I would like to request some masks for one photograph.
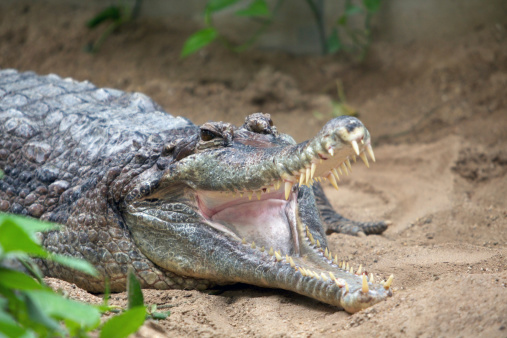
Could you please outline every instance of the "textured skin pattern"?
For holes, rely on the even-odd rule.
[[[125,289],[125,277],[128,267],[133,267],[142,281],[143,286],[162,289],[171,288],[205,288],[209,282],[181,277],[159,269],[138,250],[132,239],[117,208],[125,193],[124,188],[139,174],[157,164],[163,145],[197,131],[187,119],[173,117],[163,111],[150,99],[139,93],[128,94],[114,89],[99,89],[87,82],[78,82],[69,79],[63,80],[55,75],[41,77],[31,73],[19,73],[13,70],[0,70],[0,166],[6,174],[0,182],[0,211],[27,215],[66,225],[63,231],[44,234],[43,243],[50,251],[84,258],[96,265],[102,276],[109,276],[112,291]],[[43,270],[45,274],[66,279],[92,291],[102,291],[105,282],[50,263],[44,263]]]

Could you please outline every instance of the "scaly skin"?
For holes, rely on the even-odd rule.
[[[65,279],[93,292],[103,291],[106,278],[110,281],[112,291],[125,290],[127,268],[132,267],[145,288],[206,288],[212,285],[238,282],[290,290],[342,308],[353,313],[391,296],[391,279],[379,285],[359,271],[353,272],[328,251],[325,233],[334,231],[357,235],[381,233],[387,228],[386,222],[366,223],[350,221],[334,212],[317,181],[327,178],[335,187],[341,171],[348,171],[349,159],[358,154],[366,161],[366,152],[372,156],[369,133],[360,121],[352,117],[334,118],[311,140],[298,144],[288,135],[279,134],[267,114],[251,114],[240,129],[226,123],[207,123],[199,127],[184,118],[172,117],[147,97],[138,93],[130,94],[111,89],[98,89],[89,83],[61,79],[55,75],[45,76],[0,69],[0,167],[6,174],[0,182],[0,211],[22,214],[63,224],[65,229],[44,234],[41,242],[51,251],[87,259],[97,267],[100,277],[93,278],[50,262],[39,262],[45,274]]]

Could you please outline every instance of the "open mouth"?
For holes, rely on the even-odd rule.
[[[356,269],[347,262],[338,260],[325,245],[325,241],[318,232],[304,224],[299,213],[300,188],[304,186],[310,187],[315,182],[329,181],[331,185],[337,189],[341,175],[348,175],[352,167],[351,162],[355,162],[359,156],[369,168],[367,153],[374,162],[375,159],[368,135],[362,133],[353,137],[349,142],[349,146],[330,147],[323,153],[318,152],[315,157],[303,162],[297,170],[282,173],[281,179],[254,190],[228,192],[206,191],[199,191],[196,197],[201,214],[210,226],[230,236],[261,255],[271,256],[275,264],[280,263],[292,269],[296,274],[300,274],[306,283],[318,283],[327,290],[338,288],[341,295],[336,303],[350,312],[354,312],[379,301],[392,294],[391,288],[392,277],[376,285],[374,275],[369,273],[360,266]]]
[[[365,139],[365,135],[361,133],[351,140],[349,147],[327,148],[326,153],[318,152],[315,157],[302,163],[300,167],[290,173],[284,172],[281,179],[254,190],[249,190],[229,192],[211,191],[198,191],[197,196],[198,206],[203,217],[211,226],[244,242],[252,243],[262,251],[274,248],[283,254],[300,256],[300,245],[301,238],[298,234],[306,234],[304,225],[300,223],[298,228],[298,194],[301,186],[310,186],[316,182],[328,181],[337,190],[340,176],[348,175],[352,168],[351,161],[355,162],[358,155],[368,167],[369,164],[366,154],[375,162],[375,158],[369,139]]]

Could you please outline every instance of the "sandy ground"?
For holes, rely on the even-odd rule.
[[[333,57],[296,57],[279,53],[249,52],[234,54],[215,45],[183,61],[178,57],[183,41],[194,28],[181,21],[138,21],[109,38],[98,55],[83,53],[83,47],[98,37],[99,32],[89,32],[83,24],[94,11],[71,6],[54,7],[27,1],[0,10],[0,67],[35,71],[41,74],[54,73],[128,91],[140,91],[152,97],[170,113],[188,117],[198,124],[213,119],[241,124],[247,114],[259,111],[270,113],[279,129],[293,135],[300,141],[310,137],[330,118],[338,79],[343,82],[349,105],[355,109],[372,134],[377,160],[369,169],[358,163],[339,191],[326,189],[335,207],[348,217],[365,220],[390,219],[394,223],[383,235],[358,238],[336,234],[329,236],[330,248],[344,259],[365,266],[380,276],[395,275],[395,296],[355,315],[289,292],[238,285],[205,293],[194,291],[145,291],[146,302],[171,306],[172,314],[167,320],[147,323],[138,335],[147,337],[176,336],[340,336],[507,337],[507,25],[500,23],[478,28],[474,33],[452,41],[398,45],[386,43],[375,43],[367,60],[362,65]],[[100,299],[61,281],[53,280],[55,287],[63,288],[72,297],[92,302]],[[125,304],[125,294],[114,294],[111,301],[116,304]]]

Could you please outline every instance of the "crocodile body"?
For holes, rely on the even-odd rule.
[[[127,269],[132,268],[145,288],[167,289],[171,288],[204,289],[212,285],[240,282],[269,287],[287,289],[354,312],[378,302],[391,295],[390,282],[378,284],[360,272],[352,272],[327,250],[326,232],[334,231],[355,234],[382,233],[387,226],[385,222],[369,223],[354,222],[334,213],[318,182],[325,178],[334,185],[357,152],[365,160],[365,153],[371,152],[369,133],[360,121],[351,117],[334,118],[311,140],[298,144],[289,136],[279,133],[267,114],[252,114],[240,128],[221,122],[197,126],[184,118],[171,116],[144,94],[97,88],[89,82],[79,82],[54,75],[40,76],[30,72],[22,73],[12,70],[0,70],[0,168],[5,172],[0,184],[0,211],[26,215],[64,225],[63,229],[43,234],[41,243],[51,251],[85,259],[97,266],[99,277],[91,277],[50,262],[39,262],[45,275],[64,279],[92,292],[102,292],[107,278],[112,291],[125,290]]]

